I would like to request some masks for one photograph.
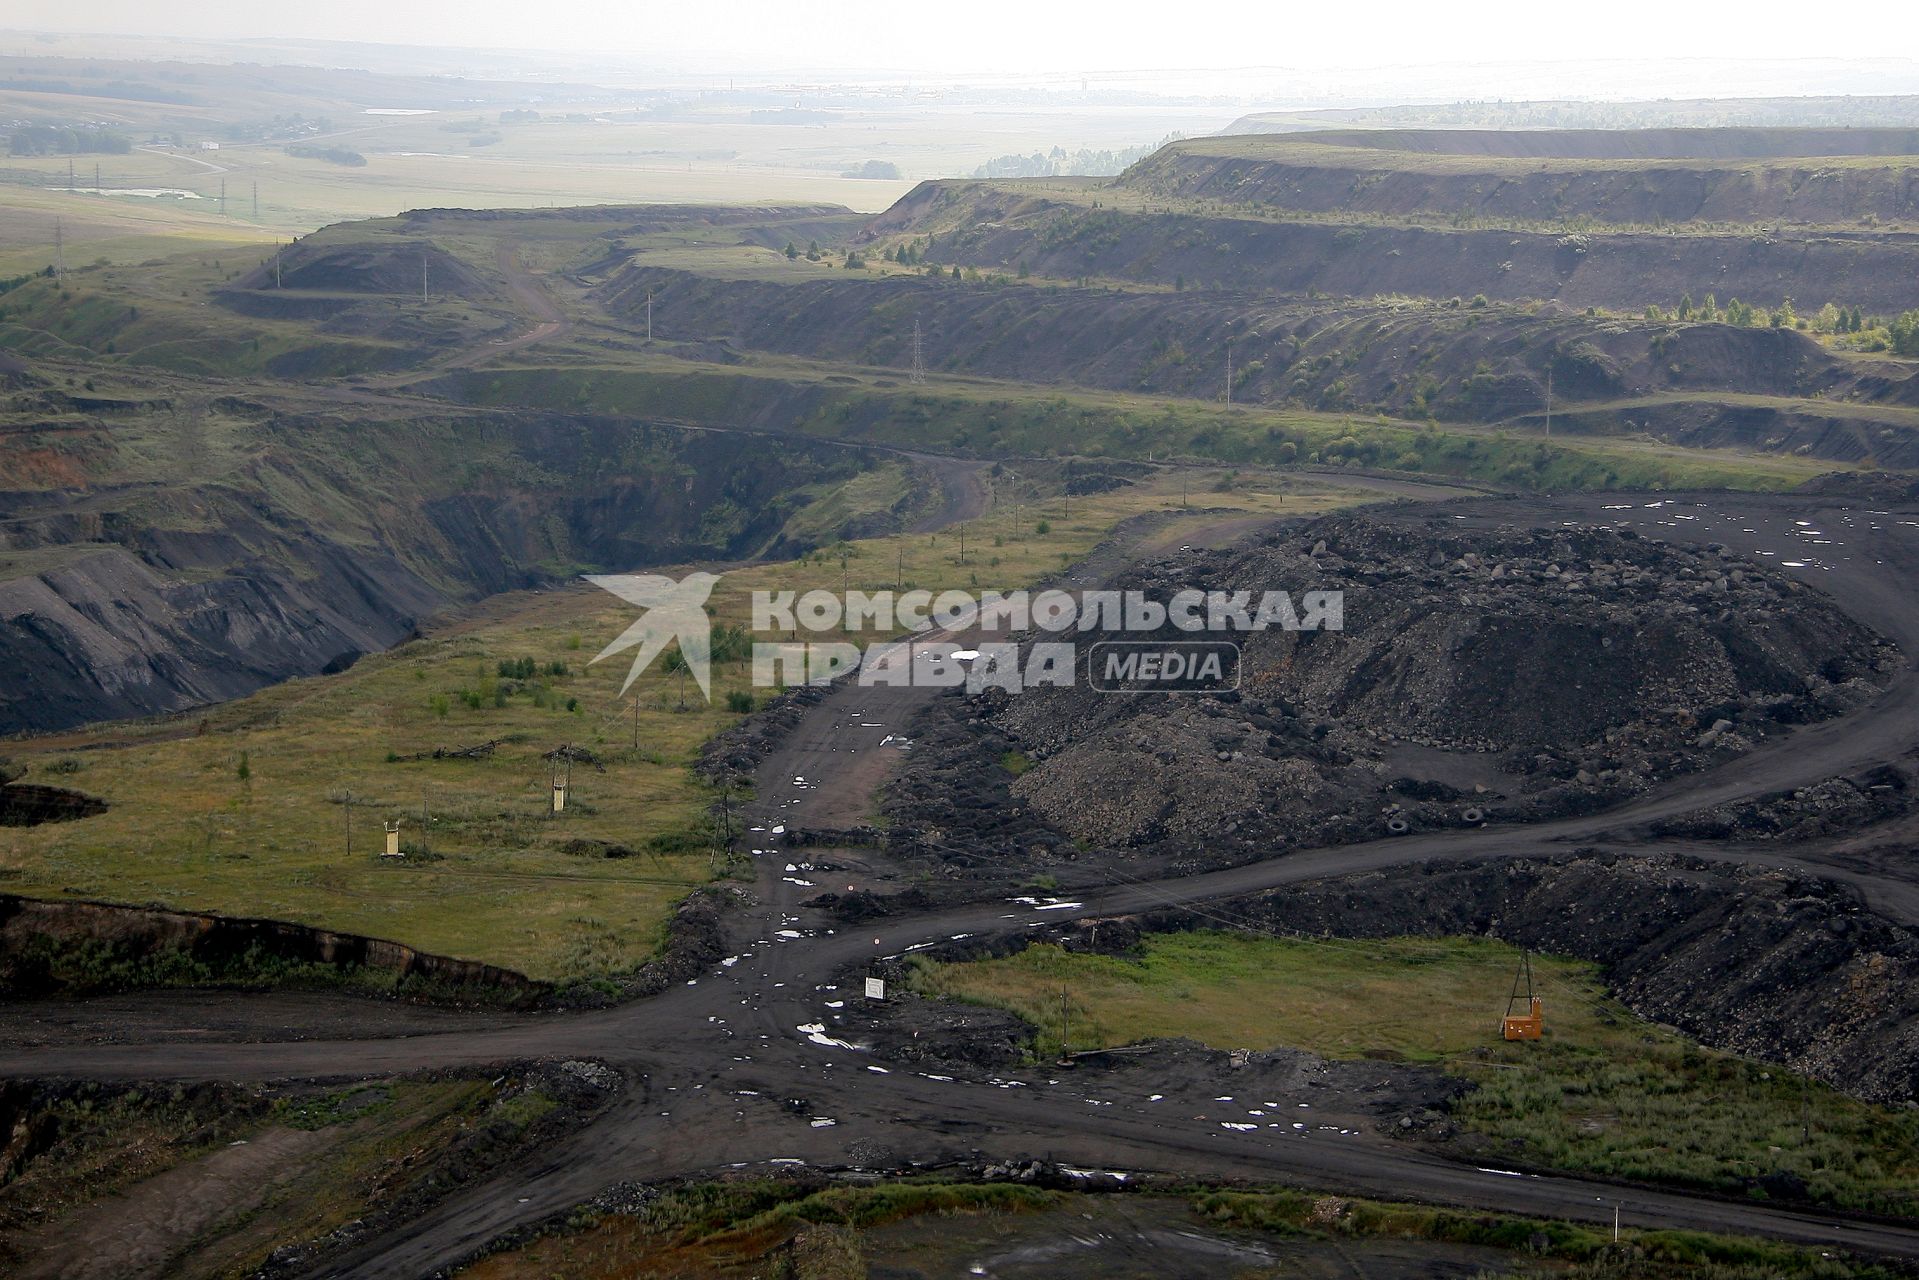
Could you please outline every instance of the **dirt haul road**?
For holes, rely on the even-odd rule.
[[[444,1018],[422,1017],[419,1034],[293,1041],[233,1043],[250,1003],[243,996],[220,1001],[221,1031],[184,1042],[74,1043],[85,1022],[47,1027],[42,1048],[0,1050],[0,1075],[144,1079],[350,1079],[536,1057],[600,1058],[625,1072],[631,1088],[590,1127],[317,1271],[316,1275],[421,1277],[465,1257],[507,1229],[563,1211],[618,1181],[788,1166],[898,1168],[917,1162],[1050,1157],[1070,1164],[1295,1183],[1329,1190],[1603,1222],[1623,1200],[1625,1222],[1761,1235],[1903,1257],[1919,1256],[1919,1229],[1710,1198],[1457,1165],[1351,1126],[1307,1124],[1306,1097],[1264,1097],[1277,1106],[1254,1122],[1215,1098],[1166,1088],[1160,1098],[1101,1076],[1034,1069],[999,1078],[953,1079],[874,1057],[831,1033],[835,1012],[862,998],[847,982],[870,962],[968,933],[1005,932],[1070,918],[1242,895],[1288,884],[1424,860],[1533,856],[1600,842],[1632,845],[1644,824],[1721,799],[1806,783],[1910,752],[1919,726],[1919,689],[1910,662],[1874,704],[1604,813],[1523,828],[1445,832],[1300,853],[1202,876],[1115,886],[1066,905],[998,900],[842,930],[799,904],[847,882],[801,869],[827,852],[781,846],[774,827],[840,825],[866,811],[921,691],[838,688],[761,771],[756,843],[758,905],[733,915],[728,959],[700,977],[653,999],[594,1013],[503,1016],[446,1030]],[[1836,499],[1657,494],[1468,502],[1392,510],[1392,519],[1560,527],[1569,522],[1629,523],[1648,535],[1725,545],[1780,565],[1919,654],[1919,513]],[[1887,914],[1919,920],[1913,884],[1897,869],[1844,871]],[[1690,853],[1829,871],[1821,845],[1790,850],[1695,848]],[[177,1000],[155,1012],[154,1024],[183,1033],[206,1006]],[[284,1022],[286,995],[259,1000],[259,1022]],[[851,864],[874,853],[834,852]]]

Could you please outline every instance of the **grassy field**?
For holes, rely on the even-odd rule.
[[[920,961],[913,983],[922,993],[1010,1008],[1040,1029],[1034,1053],[1047,1057],[1059,1051],[1059,992],[1069,991],[1075,1050],[1185,1035],[1223,1049],[1291,1046],[1336,1058],[1379,1058],[1435,1064],[1480,1086],[1456,1107],[1456,1119],[1492,1152],[1521,1156],[1542,1165],[1614,1177],[1662,1181],[1738,1193],[1765,1176],[1799,1181],[1809,1196],[1824,1203],[1908,1215],[1919,1214],[1919,1115],[1873,1107],[1783,1070],[1715,1052],[1653,1027],[1610,998],[1592,965],[1559,958],[1535,957],[1534,972],[1545,1000],[1547,1037],[1538,1043],[1508,1043],[1497,1034],[1519,955],[1510,946],[1485,939],[1302,940],[1205,932],[1152,936],[1134,958],[1083,954],[1037,945],[1005,958],[961,965]]]
[[[33,780],[69,786],[107,799],[109,812],[79,822],[0,831],[0,885],[12,892],[144,903],[286,919],[379,936],[556,980],[628,971],[652,954],[671,906],[726,868],[711,855],[710,796],[687,769],[702,743],[738,717],[726,695],[755,696],[746,659],[717,664],[711,706],[693,688],[682,712],[677,680],[653,668],[627,698],[618,696],[627,661],[587,662],[632,620],[625,604],[581,583],[553,592],[500,596],[417,641],[333,675],[288,682],[195,716],[57,735],[7,747]],[[1183,506],[1178,476],[1063,505],[1004,485],[997,511],[971,524],[966,564],[952,534],[908,535],[830,546],[800,561],[754,566],[727,573],[711,600],[717,625],[746,624],[750,590],[894,586],[1008,588],[1028,583],[1081,556],[1121,518]],[[1220,471],[1192,483],[1196,506],[1274,513],[1320,511],[1356,499],[1350,491],[1284,477],[1244,477],[1229,493],[1214,492]],[[552,764],[542,757],[568,743],[603,757],[605,773],[576,764],[565,818],[548,817]],[[400,822],[409,858],[378,857],[387,821]],[[900,478],[885,468],[856,482],[888,500]],[[485,760],[412,758],[494,741]],[[531,660],[533,676],[502,676],[500,663]],[[622,858],[574,841],[602,842],[633,851]]]

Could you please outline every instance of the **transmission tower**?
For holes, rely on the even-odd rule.
[[[910,382],[914,384],[923,384],[925,380],[923,338],[920,323],[916,318],[912,336]]]
[[[252,220],[257,224],[260,219],[259,194],[257,180],[252,183],[251,193],[252,197]]]
[[[222,217],[226,216],[227,212],[227,185],[226,180],[223,176],[220,183],[219,204],[219,212]]]
[[[54,230],[55,270],[57,279],[63,279],[65,273],[63,220],[57,217]]]

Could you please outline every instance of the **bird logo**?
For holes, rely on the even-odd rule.
[[[710,703],[711,622],[703,608],[719,576],[698,570],[678,580],[660,575],[585,575],[587,581],[646,611],[602,651],[588,665],[638,646],[620,693],[624,694],[668,644],[676,641],[688,671]]]

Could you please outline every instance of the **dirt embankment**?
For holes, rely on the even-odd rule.
[[[327,238],[295,241],[272,260],[240,278],[238,289],[397,296],[417,299],[423,296],[456,297],[470,301],[497,300],[503,296],[503,284],[427,239],[405,240],[388,236],[343,244]]]
[[[1136,164],[1117,183],[1126,189],[1155,196],[1266,205],[1280,210],[1389,216],[1473,217],[1644,224],[1791,224],[1845,226],[1874,222],[1900,223],[1919,216],[1919,130],[1737,130],[1535,131],[1395,130],[1308,133],[1277,138],[1207,139],[1169,145]]]
[[[1601,435],[1643,430],[1672,435],[1682,443],[1716,444],[1894,466],[1919,465],[1919,374],[1903,363],[1843,361],[1802,333],[1782,329],[1629,321],[1458,304],[1336,306],[1323,302],[1260,301],[1237,294],[1119,293],[1098,289],[960,288],[927,279],[838,280],[792,284],[717,280],[682,272],[635,268],[611,282],[601,296],[615,314],[637,314],[651,295],[656,319],[707,344],[901,368],[910,367],[912,334],[918,323],[929,363],[937,369],[1045,384],[1067,384],[1217,400],[1231,351],[1235,401],[1481,422],[1540,418],[1552,383],[1556,430]],[[1741,395],[1807,398],[1789,408],[1739,403]],[[1725,403],[1660,403],[1660,396],[1729,396]]]
[[[13,996],[78,995],[152,985],[356,981],[381,992],[524,1004],[541,996],[548,988],[508,969],[423,952],[395,942],[276,921],[85,902],[53,902],[0,894],[0,990]]]
[[[1447,227],[1385,225],[1342,225],[1331,213],[1306,221],[1164,212],[1132,211],[1052,201],[1012,187],[957,180],[925,184],[868,225],[870,235],[932,237],[928,260],[1012,274],[1020,268],[1055,279],[1090,277],[1247,292],[1363,298],[1399,295],[1435,298],[1485,296],[1495,300],[1555,300],[1573,308],[1592,306],[1638,311],[1649,305],[1673,306],[1685,293],[1772,307],[1788,296],[1810,311],[1829,300],[1892,315],[1913,305],[1910,281],[1919,269],[1919,237],[1907,233],[1740,231],[1671,234],[1458,229]]]
[[[1294,886],[1195,914],[1174,910],[1137,918],[1131,926],[1145,930],[1216,927],[1216,910],[1258,928],[1309,936],[1490,935],[1537,950],[1573,956],[1600,964],[1615,995],[1642,1017],[1676,1027],[1707,1045],[1790,1066],[1868,1100],[1897,1104],[1919,1098],[1919,935],[1876,916],[1853,889],[1792,872],[1704,863],[1663,855],[1603,856],[1474,864],[1435,864]],[[1096,940],[1104,949],[1129,946],[1126,921],[1100,921]],[[1068,930],[1090,942],[1092,921]]]

